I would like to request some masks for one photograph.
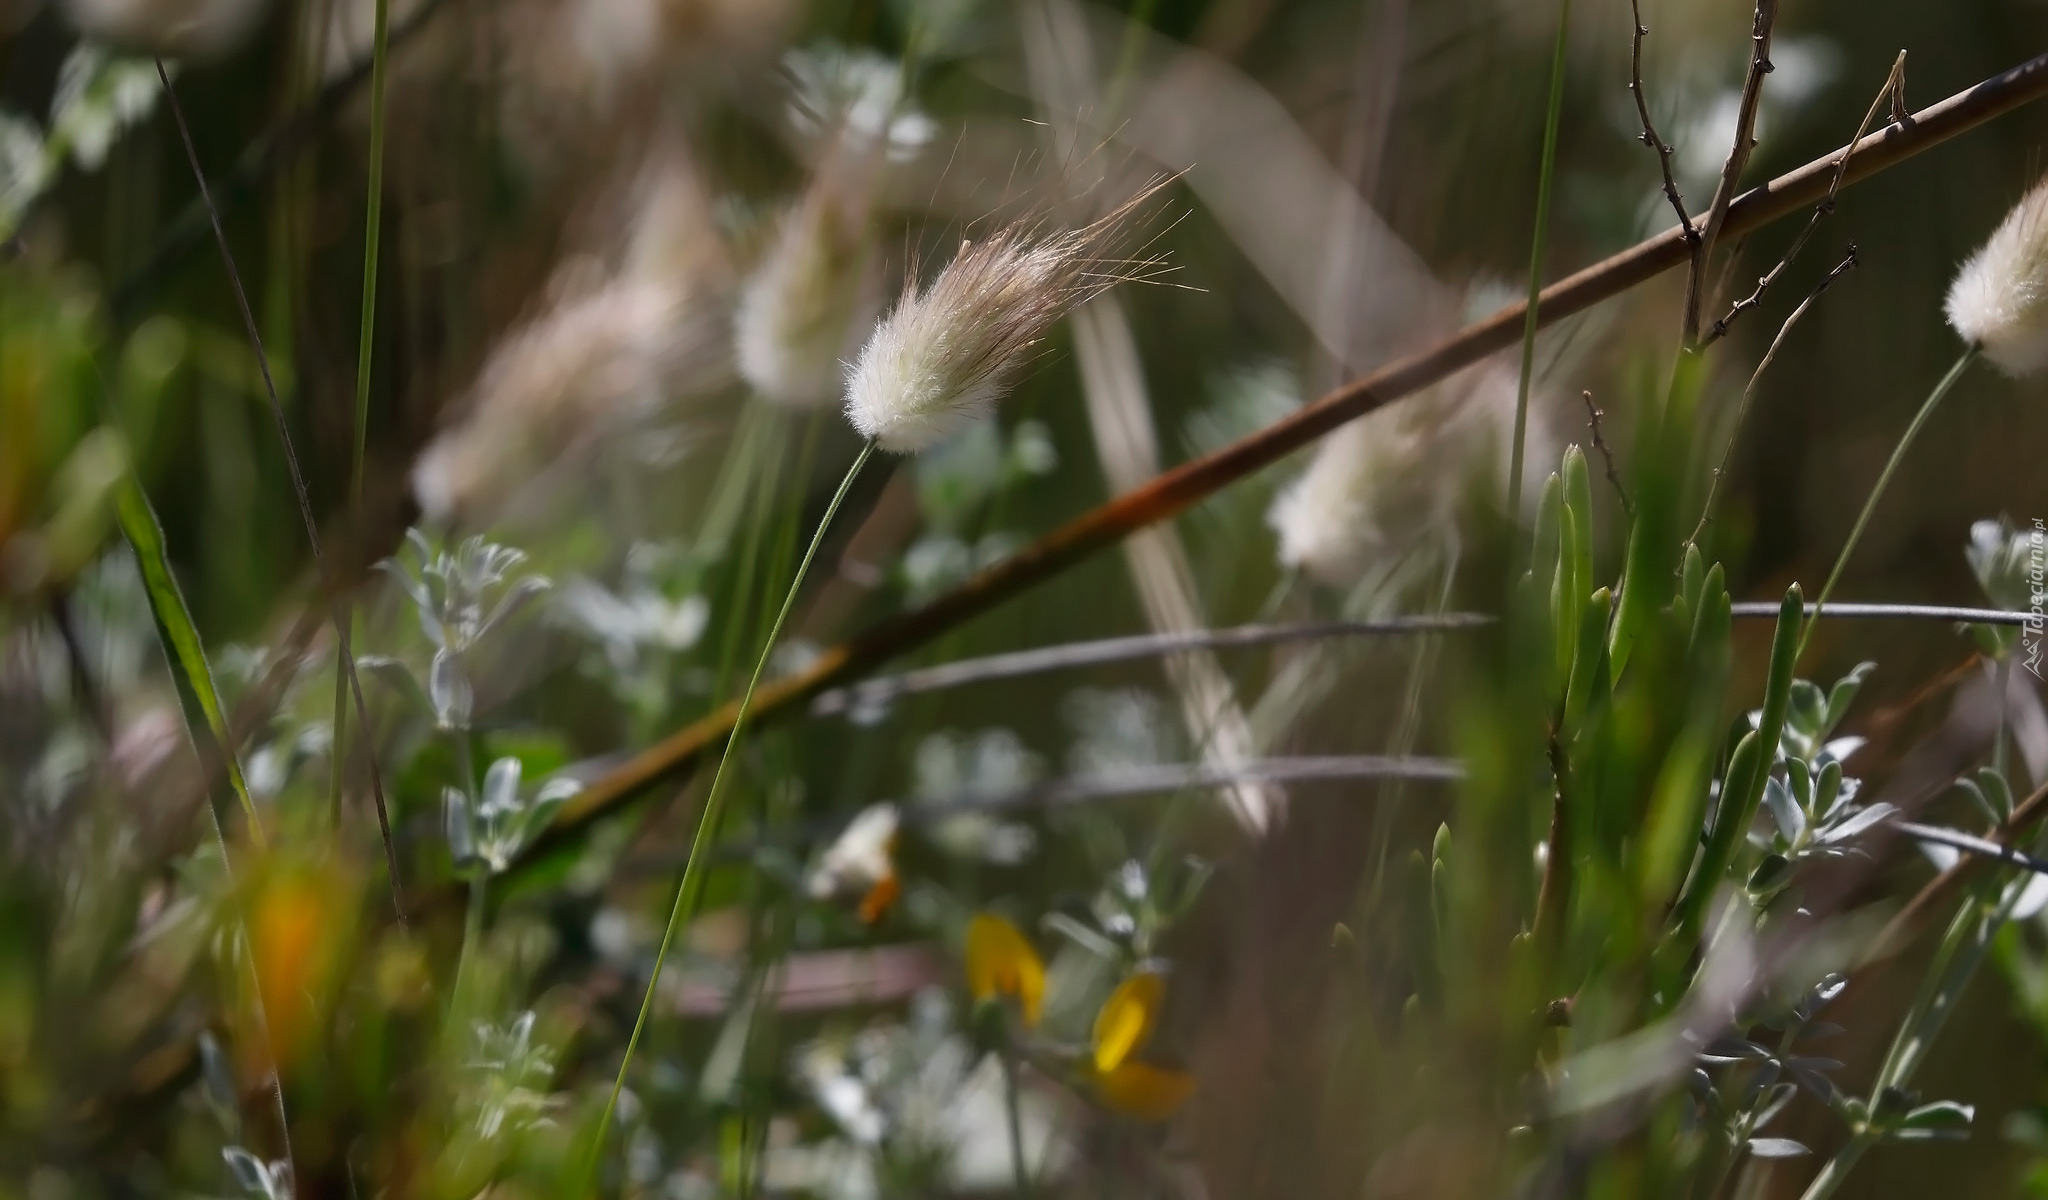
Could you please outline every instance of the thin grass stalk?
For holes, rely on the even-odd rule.
[[[203,646],[168,561],[160,522],[132,467],[116,498],[116,517],[137,559],[154,622],[185,709],[187,729],[205,772],[219,767],[244,808],[251,844],[262,854],[268,844],[233,748],[233,743]],[[249,967],[252,1008],[264,1046],[279,1129],[287,1161],[293,1161],[287,1106],[247,929],[246,916],[236,904],[236,935],[242,947],[237,957]],[[219,806],[210,796],[205,811],[231,885],[236,874]]]
[[[388,0],[375,0],[370,88],[370,117],[362,290],[354,403],[354,435],[352,469],[352,500],[359,512],[362,504],[363,474],[367,442],[370,378],[373,361],[376,299],[380,245],[385,125],[385,75],[389,37]]]
[[[170,565],[160,521],[131,466],[129,479],[121,485],[116,501],[116,519],[135,556],[154,623],[174,675],[185,712],[187,729],[204,769],[219,768],[243,810],[252,844],[260,851],[268,847],[263,827],[237,758],[231,749],[233,742],[202,641]],[[217,829],[222,825],[218,805],[210,801],[208,807]]]
[[[754,615],[749,610],[754,601],[754,585],[758,570],[759,548],[767,539],[767,525],[779,487],[782,468],[781,455],[770,453],[759,467],[757,487],[748,510],[745,538],[732,581],[733,592],[711,693],[714,703],[723,699],[735,668],[742,644],[751,641]]]
[[[371,76],[371,105],[364,255],[354,407],[354,436],[351,465],[351,508],[359,516],[363,510],[363,495],[381,222],[384,136],[385,132],[385,72],[389,38],[388,0],[375,0]],[[346,687],[352,669],[346,635],[337,639],[335,671],[336,679],[330,748],[330,808],[335,829],[340,829],[347,725]],[[337,598],[338,621],[353,625],[353,601],[346,596]]]
[[[1987,912],[1978,896],[1971,895],[1959,909],[1932,960],[1929,969],[1873,1083],[1868,1096],[1868,1108],[1873,1116],[1882,1096],[1894,1089],[1903,1089],[1952,1010],[1955,999],[1981,963],[1993,934],[2017,896],[2017,887],[2010,898]],[[1866,1119],[1808,1185],[1800,1200],[1825,1200],[1834,1194],[1866,1151],[1883,1137]]]
[[[801,518],[802,500],[808,485],[821,430],[829,412],[821,407],[813,411],[806,420],[795,465],[793,503],[786,506],[775,522],[771,556],[763,579],[769,588],[783,578],[793,556]],[[759,616],[769,615],[765,610]]]
[[[1018,1200],[1025,1200],[1031,1193],[1030,1175],[1025,1156],[1021,1117],[1021,1101],[1018,1077],[1017,1057],[1014,1051],[1006,1046],[1000,1055],[1004,1075],[1007,1131],[1014,1178],[1014,1191]]]
[[[1407,680],[1400,712],[1385,753],[1391,758],[1405,758],[1411,755],[1420,736],[1424,690],[1434,665],[1439,639],[1424,631],[1410,650]],[[1392,845],[1393,823],[1405,789],[1405,781],[1397,778],[1387,783],[1383,803],[1376,806],[1373,817],[1374,859],[1367,894],[1377,898],[1383,885],[1388,851]],[[1439,619],[1447,614],[1457,574],[1458,554],[1447,552],[1440,588],[1427,615]]]
[[[314,564],[323,588],[329,590],[330,611],[359,721],[367,729],[367,708],[350,645],[352,633],[335,577],[323,552],[307,486],[264,345],[201,164],[182,109],[161,57],[154,60],[157,77],[208,216],[244,329],[261,378]],[[402,927],[407,923],[399,866],[381,779],[373,748],[366,746],[366,760],[385,858],[394,913]]]
[[[450,1001],[451,1028],[455,1028],[466,1008],[470,990],[474,958],[480,947],[486,903],[486,894],[489,871],[480,866],[475,868],[469,881],[463,937],[458,950],[458,957]]]
[[[1528,407],[1541,305],[1543,268],[1560,128],[1571,0],[1559,0],[1558,22],[1552,60],[1529,272],[1518,377],[1516,410],[1512,439],[1507,504],[1510,527],[1519,523]]]
[[[838,511],[876,446],[868,441],[848,469],[824,513],[780,607],[747,686],[735,710],[731,732],[712,777],[697,828],[657,954],[647,988],[610,1094],[596,1130],[579,1194],[592,1194],[607,1135],[636,1048],[645,1030],[668,953],[676,933],[693,908],[712,834],[718,825],[726,770],[741,739],[756,691],[804,579]]]
[[[770,683],[760,692],[760,714],[785,713],[828,688],[924,644],[1145,526],[1169,518],[1355,418],[1430,386],[1514,343],[1529,308],[1519,302],[1426,349],[1336,389],[1291,415],[1216,451],[1185,463],[1071,521],[920,608],[880,622],[850,640],[822,651],[807,670]],[[2048,93],[2048,55],[2040,55],[1857,141],[1841,186],[1859,182]],[[553,827],[527,851],[530,855],[560,841],[729,738],[738,706],[730,703],[645,749],[563,806]],[[1553,284],[1541,292],[1539,326],[1569,317],[1691,259],[1691,241],[1677,226]],[[1729,206],[1723,233],[1747,233],[1826,197],[1850,148],[1842,148],[1747,192]]]
[[[1978,353],[1972,346],[1963,353],[1930,393],[1898,441],[1866,501],[1815,602],[1814,619],[1808,624],[1798,647],[1801,657],[1830,596],[1891,479],[1906,453],[1940,402],[1962,376]]]
[[[1740,439],[1740,434],[1760,379],[1771,364],[1793,328],[1837,279],[1857,265],[1857,255],[1853,244],[1847,255],[1795,309],[1785,320],[1751,375],[1740,398],[1719,462],[1713,471],[1698,523],[1687,542],[1696,545],[1711,521],[1714,504]]]

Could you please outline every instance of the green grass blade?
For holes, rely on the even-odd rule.
[[[216,753],[227,780],[246,815],[253,844],[264,846],[263,828],[237,760],[224,713],[202,643],[169,562],[161,524],[138,480],[131,476],[119,492],[116,505],[118,523],[135,553],[154,622],[184,703],[189,731],[204,767]]]
[[[1539,304],[1560,125],[1571,0],[1560,0],[1557,30],[1551,70],[1535,222],[1528,278],[1528,295],[1521,350],[1517,400],[1506,503],[1511,522],[1519,521],[1529,397],[1532,378],[1535,342],[1539,324]]]

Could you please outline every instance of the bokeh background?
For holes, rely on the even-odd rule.
[[[151,764],[178,757],[176,702],[80,437],[114,411],[216,670],[237,697],[309,604],[319,580],[234,295],[148,54],[164,53],[267,351],[328,554],[356,606],[359,650],[422,670],[417,621],[384,561],[409,528],[518,546],[555,586],[471,664],[480,738],[540,773],[597,774],[732,694],[798,550],[859,444],[827,399],[767,405],[733,353],[745,291],[808,196],[827,195],[857,215],[856,310],[867,313],[1008,213],[1071,215],[1155,172],[1177,175],[1147,211],[1146,246],[1171,268],[1058,328],[989,427],[859,480],[785,640],[784,665],[934,594],[1067,518],[1516,298],[1526,285],[1556,6],[1523,0],[1136,0],[1127,7],[953,0],[394,0],[364,458],[355,462],[370,128],[367,0],[4,0],[0,18],[0,213],[10,224],[0,314],[0,574],[6,577],[8,855],[53,870],[79,851],[73,809],[121,849],[67,886],[111,889],[111,910],[174,907],[207,840]],[[1204,1080],[1188,1111],[1142,1138],[1057,1108],[1089,1185],[1107,1194],[1457,1194],[1426,1161],[1459,1153],[1455,1135],[1388,1142],[1370,1131],[1406,1086],[1344,1048],[1344,1006],[1399,1012],[1406,988],[1332,962],[1331,926],[1399,907],[1389,874],[1448,814],[1443,786],[1316,782],[1263,790],[1289,817],[1252,839],[1207,792],[1029,812],[899,843],[906,894],[890,925],[759,900],[744,864],[715,872],[683,977],[714,979],[766,942],[813,956],[852,946],[942,947],[964,912],[993,901],[1083,910],[1124,861],[1199,857],[1214,878],[1160,937],[1177,966],[1167,1037]],[[1788,337],[1735,440],[1712,541],[1739,600],[1822,579],[1903,425],[1960,347],[1940,315],[1950,273],[2040,174],[2048,110],[2032,105],[1847,190],[1799,259],[1711,358],[1695,458],[1702,478],[1721,453],[1742,387],[1786,315],[1854,244],[1858,261]],[[783,847],[796,877],[863,806],[995,793],[1039,779],[1186,761],[1212,750],[1185,710],[1221,684],[1249,743],[1268,755],[1450,751],[1456,634],[1424,650],[1413,640],[1217,652],[1202,687],[1153,659],[990,682],[778,725],[757,742],[728,838]],[[1475,474],[1500,490],[1497,444],[1434,437],[1427,415],[1389,475],[1374,570],[1335,586],[1282,565],[1267,512],[1306,456],[1244,478],[1135,550],[1099,553],[894,668],[1164,628],[1418,612],[1471,600]],[[111,916],[76,980],[125,979],[132,1027],[52,1035],[56,986],[25,964],[19,1038],[69,1044],[8,1095],[5,1171],[20,1196],[227,1193],[189,1055],[136,1095],[116,1078],[224,1023],[231,985],[115,973],[125,938],[163,925]],[[505,1014],[537,1008],[551,1046],[562,1145],[602,1099],[690,833],[698,781],[671,786],[499,903],[492,983]],[[1909,105],[1932,103],[2048,48],[2048,7],[2035,0],[1786,0],[1749,182],[1822,156],[1854,131],[1902,49]],[[1946,401],[1894,481],[1836,595],[1849,600],[1978,603],[1964,548],[1973,521],[2048,517],[2048,395],[1980,368]],[[958,988],[950,958],[925,954],[879,982],[880,999],[789,1015],[745,1061],[745,1103],[703,1100],[702,1074],[735,1025],[681,990],[647,1047],[628,1192],[719,1193],[728,1111],[783,1113],[778,1151],[832,1141],[799,1047],[869,1027],[919,1029],[917,990]],[[2048,1006],[1986,970],[1922,1083],[1980,1106],[1970,1143],[1880,1147],[1844,1195],[2013,1194],[2039,1153],[2008,1126],[2048,1098]],[[1671,223],[1630,97],[1630,5],[1580,0],[1572,7],[1546,279],[1623,249]],[[1676,347],[1683,276],[1671,273],[1544,333],[1531,468],[1589,437],[1584,391],[1625,460],[1646,384]],[[1688,203],[1703,208],[1732,134],[1752,7],[1734,0],[1644,0],[1643,82]],[[1865,775],[1880,778],[1940,722],[1973,644],[1944,623],[1823,625],[1812,677],[1879,663],[1859,705]],[[295,1094],[319,1195],[360,1169],[400,1195],[433,1174],[367,1099],[404,1077],[394,1036],[380,1061]],[[435,725],[365,672],[401,860],[422,892],[447,878]],[[334,650],[321,642],[278,719],[270,803],[294,830],[328,810],[324,747]],[[40,960],[78,936],[58,879],[20,886],[11,963]],[[343,781],[346,875],[371,913],[384,893],[361,769]],[[1846,998],[1843,1078],[1870,1070],[1901,997]],[[1725,268],[1729,297],[1777,261],[1803,217],[1745,237]],[[49,623],[65,612],[88,627],[97,698],[69,683]],[[413,969],[439,976],[460,942],[459,916],[421,918]],[[788,1153],[768,1187],[846,1196],[844,1173]],[[1740,628],[1736,692],[1759,687],[1768,628]],[[50,758],[97,703],[113,748]],[[402,954],[367,934],[357,969],[403,975]],[[1004,1189],[999,1181],[882,1184],[884,1195]],[[1909,856],[1869,887],[1894,896],[1928,874]],[[1840,1137],[1819,1109],[1791,1118],[1816,1148]],[[124,816],[95,781],[111,768],[135,783]],[[1797,1194],[1796,1164],[1756,1181],[1757,1194]],[[429,1112],[439,1091],[418,1084],[398,1107]]]

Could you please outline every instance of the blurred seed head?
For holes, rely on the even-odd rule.
[[[845,205],[828,186],[816,186],[782,223],[757,270],[743,286],[735,315],[735,352],[740,374],[761,398],[779,406],[811,408],[833,398],[843,373],[842,359],[856,349],[858,332],[870,322],[879,303],[870,264],[871,238],[860,205]]]
[[[1305,472],[1278,496],[1267,518],[1278,536],[1279,562],[1326,584],[1347,588],[1393,565],[1433,539],[1454,534],[1464,484],[1478,474],[1497,489],[1506,485],[1517,401],[1517,374],[1512,368],[1493,366],[1457,376],[1411,399],[1379,409],[1334,431],[1322,441]],[[1560,450],[1543,397],[1531,395],[1525,447],[1525,482],[1544,479],[1540,465],[1554,460]]]
[[[910,285],[894,309],[878,324],[847,377],[846,412],[855,429],[891,453],[917,453],[990,414],[1020,368],[1061,317],[1120,281],[1149,279],[1159,260],[1133,260],[1117,256],[1136,210],[1162,185],[1161,181],[1088,226],[1053,233],[1036,224],[1014,223],[983,239],[964,241],[954,259],[923,289]]]
[[[479,503],[542,470],[568,449],[587,446],[597,424],[648,413],[661,401],[664,381],[681,350],[675,332],[686,323],[683,297],[677,289],[659,283],[619,282],[557,307],[501,342],[486,364],[473,392],[474,408],[468,420],[437,439],[421,457],[412,481],[425,515],[434,520],[458,518],[473,512]]]
[[[694,179],[683,166],[656,163],[641,188],[629,218],[629,232],[611,267],[593,256],[572,257],[557,270],[542,312],[500,339],[460,407],[465,415],[430,444],[413,470],[412,487],[426,517],[435,522],[487,523],[546,498],[578,468],[622,450],[644,452],[665,442],[658,436],[683,404],[727,386],[731,369],[722,307],[722,254]]]
[[[1960,269],[1946,297],[1946,316],[1956,331],[2006,374],[2019,378],[2048,366],[2048,178],[2024,195],[1986,242]]]
[[[64,15],[83,35],[136,53],[183,59],[215,59],[236,48],[260,19],[268,0],[63,0]]]

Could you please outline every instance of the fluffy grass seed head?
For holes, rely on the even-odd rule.
[[[853,340],[878,308],[875,281],[868,268],[872,241],[864,220],[821,182],[782,222],[760,264],[741,289],[734,319],[736,363],[742,376],[760,398],[778,406],[810,409],[828,402],[837,392],[845,358],[858,346]]]
[[[921,289],[912,282],[895,307],[877,325],[846,377],[846,413],[857,431],[891,453],[919,453],[988,414],[1059,319],[1120,281],[1147,279],[1160,262],[1115,257],[1133,214],[1163,180],[1093,223],[1078,229],[1048,233],[1035,224],[1014,223],[983,239],[964,241],[954,259]]]
[[[84,36],[138,54],[151,54],[183,59],[215,60],[235,49],[250,34],[268,6],[267,0],[63,0],[63,13]]]
[[[1946,318],[1958,333],[2008,376],[2021,377],[2048,367],[2048,179],[2042,180],[2024,196],[1982,246],[1959,270],[1946,298]]]
[[[1305,472],[1277,496],[1267,520],[1278,536],[1279,562],[1328,585],[1350,588],[1382,568],[1388,570],[1429,538],[1449,531],[1456,521],[1462,484],[1476,472],[1502,487],[1509,470],[1518,382],[1513,369],[1492,366],[1457,376],[1406,403],[1381,408],[1332,432],[1320,443]],[[1526,434],[1526,462],[1546,462],[1555,457],[1555,440],[1542,398],[1532,395]]]
[[[592,448],[605,433],[636,423],[657,410],[678,374],[689,374],[685,364],[703,353],[694,343],[702,341],[679,290],[662,282],[618,281],[563,303],[503,340],[487,361],[475,385],[467,419],[445,431],[424,451],[412,475],[413,490],[429,520],[486,520],[538,476]]]

